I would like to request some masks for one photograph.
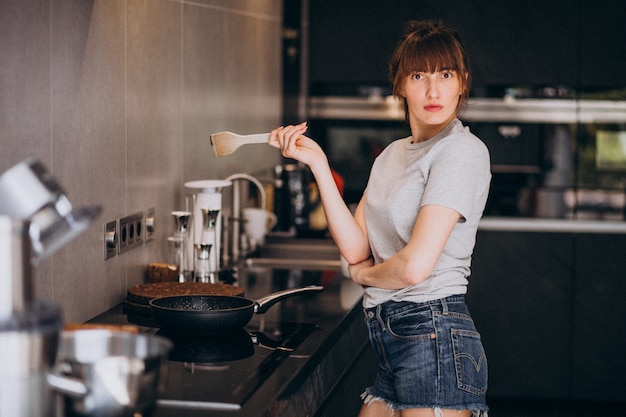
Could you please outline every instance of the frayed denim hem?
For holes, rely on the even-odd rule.
[[[383,402],[386,404],[386,408],[390,411],[393,417],[400,417],[397,411],[402,408],[395,408],[393,404],[389,403],[388,401],[383,398],[373,395],[366,391],[360,395],[365,405],[375,402]],[[471,410],[472,414],[472,417],[488,417],[488,411],[478,410]],[[433,407],[435,417],[442,417],[443,415],[442,407]],[[428,407],[422,407],[425,408],[430,408]]]
[[[398,414],[391,404],[384,399],[380,397],[375,396],[371,394],[366,391],[367,392],[365,392],[361,394],[361,398],[363,401],[364,405],[368,405],[374,402],[384,402],[386,405],[386,409],[390,411],[392,416],[393,417],[398,417]]]
[[[488,417],[488,412],[486,411],[476,410],[471,410],[472,416],[473,417]],[[443,409],[440,407],[433,407],[435,417],[442,417],[443,415]]]

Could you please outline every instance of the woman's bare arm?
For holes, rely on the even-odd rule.
[[[410,240],[407,245],[396,254],[384,262],[375,265],[371,262],[364,262],[350,266],[350,274],[353,281],[364,286],[372,286],[385,289],[401,289],[422,282],[431,275],[436,265],[448,239],[454,227],[459,220],[460,214],[454,210],[446,207],[434,205],[426,205],[420,209]]]
[[[355,263],[363,261],[371,256],[371,252],[365,230],[361,202],[358,207],[354,217],[342,198],[335,182],[326,155],[317,143],[303,134],[308,127],[303,123],[299,125],[283,127],[273,130],[270,135],[269,145],[280,149],[283,156],[302,162],[309,167],[316,180],[328,224],[329,231],[338,247],[340,252],[349,263]]]

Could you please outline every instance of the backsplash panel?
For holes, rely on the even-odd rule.
[[[259,145],[244,147],[236,154],[218,160],[211,155],[208,134],[224,129],[249,133],[271,130],[281,122],[281,2],[248,0],[226,1],[112,0],[0,0],[0,126],[0,172],[31,156],[42,160],[63,186],[75,206],[102,204],[103,214],[88,231],[36,268],[36,296],[59,302],[67,322],[83,322],[121,302],[128,286],[145,281],[145,266],[150,262],[165,260],[169,252],[166,240],[174,228],[170,212],[183,206],[185,180],[223,178],[236,172],[253,172],[273,166],[281,161],[277,150]],[[156,206],[156,231],[153,241],[104,261],[103,223]]]

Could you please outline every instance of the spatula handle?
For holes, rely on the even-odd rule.
[[[259,134],[243,135],[241,136],[241,140],[245,141],[245,142],[250,144],[257,143],[268,143],[269,141],[270,134],[268,133],[261,133],[263,134]]]

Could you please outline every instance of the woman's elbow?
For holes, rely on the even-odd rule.
[[[342,252],[341,254],[348,264],[352,265],[361,263],[372,257],[371,252],[355,251],[349,251],[347,252]]]
[[[431,276],[433,271],[433,267],[429,265],[426,265],[420,262],[408,262],[402,270],[400,275],[400,279],[408,286],[416,285],[424,281]]]

